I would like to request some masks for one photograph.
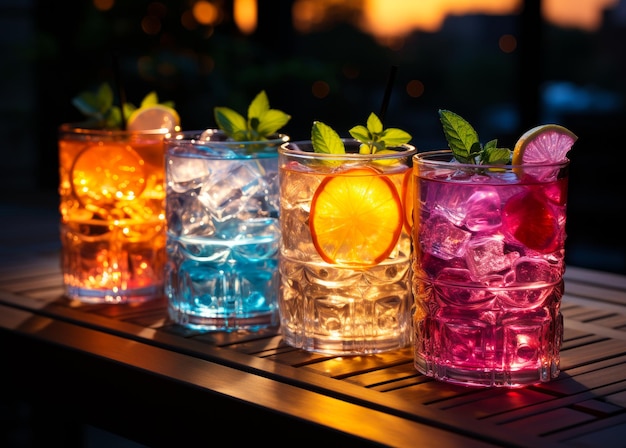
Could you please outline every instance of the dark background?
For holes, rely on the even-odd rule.
[[[0,115],[3,128],[2,161],[4,166],[2,196],[4,202],[34,202],[53,208],[57,206],[56,188],[58,179],[56,132],[59,124],[83,118],[70,102],[76,94],[114,80],[112,57],[118,55],[126,99],[136,106],[149,91],[157,91],[160,101],[174,100],[185,130],[214,127],[213,107],[229,106],[244,114],[249,103],[262,88],[268,93],[271,106],[293,115],[284,131],[294,139],[309,139],[312,121],[323,120],[346,137],[348,128],[364,122],[371,111],[379,114],[391,66],[398,67],[384,125],[403,128],[413,135],[413,143],[422,151],[446,146],[436,112],[440,108],[454,110],[474,124],[483,143],[494,138],[511,149],[522,132],[540,123],[555,122],[567,127],[580,136],[572,151],[568,213],[567,260],[570,264],[626,274],[626,243],[621,219],[625,211],[622,182],[623,168],[626,73],[624,0],[604,12],[602,26],[593,32],[557,27],[541,19],[541,0],[520,1],[520,11],[508,16],[467,15],[447,18],[441,30],[431,33],[418,31],[384,45],[358,29],[362,1],[347,1],[319,13],[319,24],[307,33],[298,32],[292,25],[292,0],[260,0],[257,30],[248,36],[239,31],[232,18],[232,0],[214,0],[222,15],[214,25],[202,25],[193,20],[190,1],[115,1],[110,9],[98,10],[91,1],[0,0],[1,90]],[[503,36],[511,36],[516,44],[505,52],[498,45]]]

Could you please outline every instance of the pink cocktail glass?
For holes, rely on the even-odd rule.
[[[563,290],[565,226],[569,161],[548,165],[518,165],[496,166],[453,163],[451,150],[418,153],[414,158],[413,291],[416,305],[414,313],[415,349],[415,367],[422,373],[442,381],[477,386],[518,387],[551,380],[559,376],[563,323],[560,307]]]

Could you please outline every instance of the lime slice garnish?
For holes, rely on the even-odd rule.
[[[166,129],[171,132],[175,130],[180,124],[180,118],[177,112],[172,108],[161,104],[157,104],[151,106],[140,108],[133,112],[128,119],[127,125],[127,129],[133,131],[157,129]]]
[[[529,164],[545,164],[558,163],[564,161],[573,144],[577,140],[577,136],[573,132],[562,126],[554,124],[545,124],[533,128],[524,133],[519,139],[516,144],[513,153],[512,162],[514,165]]]

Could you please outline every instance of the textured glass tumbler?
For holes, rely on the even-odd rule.
[[[549,381],[559,375],[563,325],[560,307],[563,290],[565,228],[569,161],[548,165],[489,166],[452,163],[452,152],[444,150],[421,153],[414,157],[413,293],[415,300],[414,322],[415,366],[421,373],[443,381],[473,386],[516,387]]]
[[[162,296],[163,290],[163,271],[165,259],[164,176],[164,142],[165,130],[133,131],[92,129],[84,125],[65,124],[60,127],[58,139],[59,147],[60,181],[59,187],[61,220],[62,266],[66,295],[71,299],[89,303],[116,303],[139,302]]]
[[[368,155],[359,154],[359,142],[348,138],[344,142],[346,154],[322,154],[313,152],[311,141],[291,142],[280,147],[280,195],[282,240],[280,254],[281,285],[279,302],[282,334],[285,342],[292,346],[314,352],[349,355],[378,353],[407,346],[411,340],[411,318],[410,257],[411,249],[409,216],[412,204],[407,195],[410,191],[407,183],[411,178],[410,159],[416,150],[412,145],[401,145],[388,153]]]
[[[221,130],[186,131],[175,135],[166,142],[166,172],[167,262],[165,284],[169,315],[175,322],[193,329],[213,331],[257,330],[278,324],[277,296],[278,292],[278,248],[280,239],[277,147],[289,139],[283,134],[266,141],[230,141]]]

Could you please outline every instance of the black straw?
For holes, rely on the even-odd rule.
[[[386,87],[382,104],[380,111],[379,117],[382,123],[384,121],[385,115],[387,110],[390,99],[392,89],[398,67],[393,65],[390,70],[389,76],[388,78]]]
[[[121,79],[121,74],[119,64],[119,58],[115,52],[113,55],[113,68],[116,87],[117,88],[120,105],[121,113],[121,122],[122,130],[126,130],[126,120],[124,114],[124,105],[126,101],[125,94],[122,84]]]

